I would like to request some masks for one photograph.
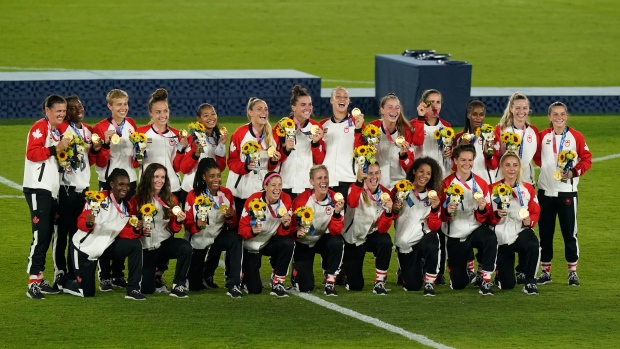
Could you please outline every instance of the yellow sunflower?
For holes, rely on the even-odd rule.
[[[364,156],[368,151],[368,147],[366,146],[361,146],[357,148],[357,150],[359,154],[359,155]]]
[[[282,128],[278,126],[277,128],[276,126],[276,130],[275,130],[278,137],[284,137],[286,134],[283,128]]]
[[[95,193],[94,191],[89,190],[85,192],[85,196],[88,197],[93,197]]]
[[[103,194],[99,192],[95,194],[94,195],[94,199],[98,201],[98,202],[102,202],[104,199],[105,198]]]
[[[402,181],[398,181],[395,186],[398,191],[402,191],[406,190],[407,185],[406,184],[404,180],[400,180]]]
[[[374,125],[371,125],[367,126],[368,130],[368,134],[372,137],[377,137],[379,133],[379,129],[375,126]]]
[[[214,202],[210,199],[212,198],[206,197],[205,198],[205,205],[208,206],[213,206]]]
[[[453,190],[454,194],[459,196],[464,194],[464,189],[459,185],[454,185]]]
[[[198,130],[203,132],[207,130],[206,129],[205,126],[201,123],[200,122],[196,122],[196,127]]]
[[[139,133],[139,136],[140,142],[146,142],[147,139],[145,134],[143,133]]]
[[[452,128],[448,127],[446,128],[445,129],[445,133],[446,137],[451,138],[454,136],[454,132]]]
[[[242,153],[247,154],[249,150],[250,147],[248,143],[245,143],[242,147]]]
[[[576,152],[572,150],[569,150],[566,155],[566,159],[569,160],[574,160],[577,156]]]
[[[510,142],[511,138],[512,138],[510,133],[508,132],[506,132],[501,135],[501,139],[503,143],[506,143]]]
[[[301,218],[306,221],[312,221],[313,217],[313,213],[312,209],[308,207],[302,213],[302,214]]]
[[[497,191],[499,194],[500,195],[506,195],[508,191],[508,187],[504,185],[500,185],[502,186],[499,186]]]
[[[156,211],[155,207],[151,204],[146,204],[141,207],[140,212],[144,215],[151,215]]]
[[[281,121],[282,128],[295,128],[295,124],[294,123],[291,119],[287,118]]]
[[[565,162],[566,158],[566,154],[563,152],[561,152],[558,156],[559,163],[560,162]]]
[[[259,200],[254,199],[250,204],[250,208],[255,211],[261,210],[262,206]]]
[[[483,124],[481,128],[481,132],[489,133],[494,131],[493,125],[492,127],[490,124]]]
[[[516,145],[520,145],[521,141],[520,136],[518,134],[514,133],[513,132],[512,139],[512,143]]]
[[[441,138],[441,133],[439,129],[438,129],[434,131],[434,137],[437,141],[438,140]]]
[[[201,195],[195,198],[195,204],[198,205],[202,205],[204,203],[205,199],[205,197]]]
[[[481,133],[481,129],[480,128],[476,128],[475,133],[476,137],[480,137]]]
[[[66,151],[62,150],[57,153],[57,157],[59,161],[65,161],[67,160],[69,155],[68,154]]]

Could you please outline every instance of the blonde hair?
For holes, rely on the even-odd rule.
[[[371,202],[366,190],[363,190],[361,195],[363,200],[366,205],[369,205]],[[379,164],[375,162],[368,165],[368,169],[371,166],[375,165],[379,167],[379,171],[380,169],[380,168]],[[364,184],[365,186],[365,183]],[[380,184],[379,185],[380,187]]]
[[[514,116],[511,111],[515,101],[518,100],[523,100],[527,101],[529,107],[530,102],[526,95],[519,92],[514,92],[511,96],[502,116],[499,123],[500,127],[500,131],[513,124]],[[526,123],[530,123],[527,121],[526,119]]]
[[[349,93],[347,89],[341,86],[336,86],[338,87],[333,88],[330,95],[330,99],[334,99],[335,95],[338,90],[343,90],[348,93],[346,94],[348,95]],[[347,98],[350,100],[350,97]]]
[[[109,91],[106,97],[106,100],[109,105],[112,105],[114,99],[124,98],[129,99],[129,95],[124,90],[116,89],[111,89],[113,90]]]
[[[380,107],[383,108],[386,102],[391,99],[395,99],[399,104],[400,110],[396,123],[397,128],[400,135],[405,136],[405,127],[409,128],[409,131],[413,132],[411,124],[407,120],[403,113],[403,108],[397,96],[393,93],[389,93],[381,99],[380,103]]]
[[[275,147],[276,143],[273,137],[272,130],[272,126],[271,126],[268,118],[263,132],[265,133],[265,143],[267,148],[271,147]],[[249,113],[257,102],[261,101],[267,105],[265,101],[256,97],[250,97],[247,104],[246,113],[249,121],[252,122],[251,118]],[[254,135],[257,136],[259,135]]]
[[[326,166],[322,164],[318,165],[316,165],[312,166],[309,172],[309,178],[312,180],[315,172],[320,170],[324,170],[329,174],[328,170]]]
[[[517,181],[522,183],[522,179],[521,175],[524,170],[522,166],[522,163],[520,158],[517,153],[516,153],[512,151],[507,151],[500,159],[500,167],[503,165],[507,158],[512,157],[516,158],[519,165],[519,170],[517,174]]]

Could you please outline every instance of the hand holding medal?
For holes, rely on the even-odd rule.
[[[351,111],[351,115],[355,120],[355,128],[357,129],[361,129],[364,123],[364,116],[359,108],[355,108]]]

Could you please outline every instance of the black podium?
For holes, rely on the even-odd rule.
[[[464,124],[466,104],[470,97],[472,65],[468,64],[453,65],[447,64],[442,64],[432,60],[420,60],[395,54],[375,55],[375,88],[377,103],[390,92],[394,92],[399,98],[403,106],[405,115],[410,119],[417,117],[417,105],[423,91],[427,89],[437,89],[442,93],[444,100],[440,114],[442,118],[454,125],[460,126]]]

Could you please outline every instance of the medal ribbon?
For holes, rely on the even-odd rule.
[[[521,141],[519,147],[519,158],[522,158],[524,139],[527,127],[527,125],[524,125],[523,131],[521,137]],[[512,126],[514,134],[515,133],[517,133],[515,128],[514,124]]]
[[[73,122],[70,122],[70,125],[76,134],[84,141],[85,141],[85,130],[83,126],[82,127],[82,131],[81,133],[77,127]]]
[[[48,129],[53,140],[55,141],[59,141],[61,137],[61,136],[57,129],[56,128],[52,128],[50,121],[49,123],[49,119],[46,115],[45,118],[48,125]]]
[[[218,210],[222,203],[223,205],[223,200],[220,192],[217,193],[219,204],[217,203],[215,199],[212,195],[208,189],[206,192],[207,196],[211,199],[214,204],[214,207]]]
[[[553,151],[555,158],[556,163],[556,167],[559,168],[559,165],[558,154],[562,152],[566,135],[569,127],[565,127],[564,132],[563,130],[562,136],[560,141],[559,150],[556,150],[556,136],[554,131],[553,134]]]
[[[314,189],[312,189],[311,192],[311,197],[314,202],[315,203],[320,206],[324,206],[324,207],[328,206],[335,207],[335,205],[332,200],[329,194],[329,192],[326,196],[328,201],[328,203],[324,205],[319,202],[316,198]]]
[[[113,117],[111,117],[111,122],[114,126],[117,134],[120,136],[122,136],[122,132],[125,124],[125,120],[124,118],[120,125],[118,125],[116,121],[115,121]]]
[[[257,136],[258,132],[254,127],[253,124],[250,123],[252,130],[257,141],[262,150],[263,150],[267,149],[262,144],[265,137],[265,130],[263,130],[263,132],[260,137],[260,138]]]
[[[381,127],[383,132],[386,136],[387,137],[389,142],[394,144],[396,147],[400,148],[395,142],[393,138],[389,132],[387,126],[386,127],[385,122],[383,119]]]
[[[169,209],[170,207],[157,195],[155,195],[153,196],[155,200],[161,204],[164,208]]]
[[[127,216],[127,212],[122,202],[120,206],[119,206],[115,198],[113,193],[110,190],[110,197],[109,197],[117,211],[120,213],[121,218],[125,218]]]

